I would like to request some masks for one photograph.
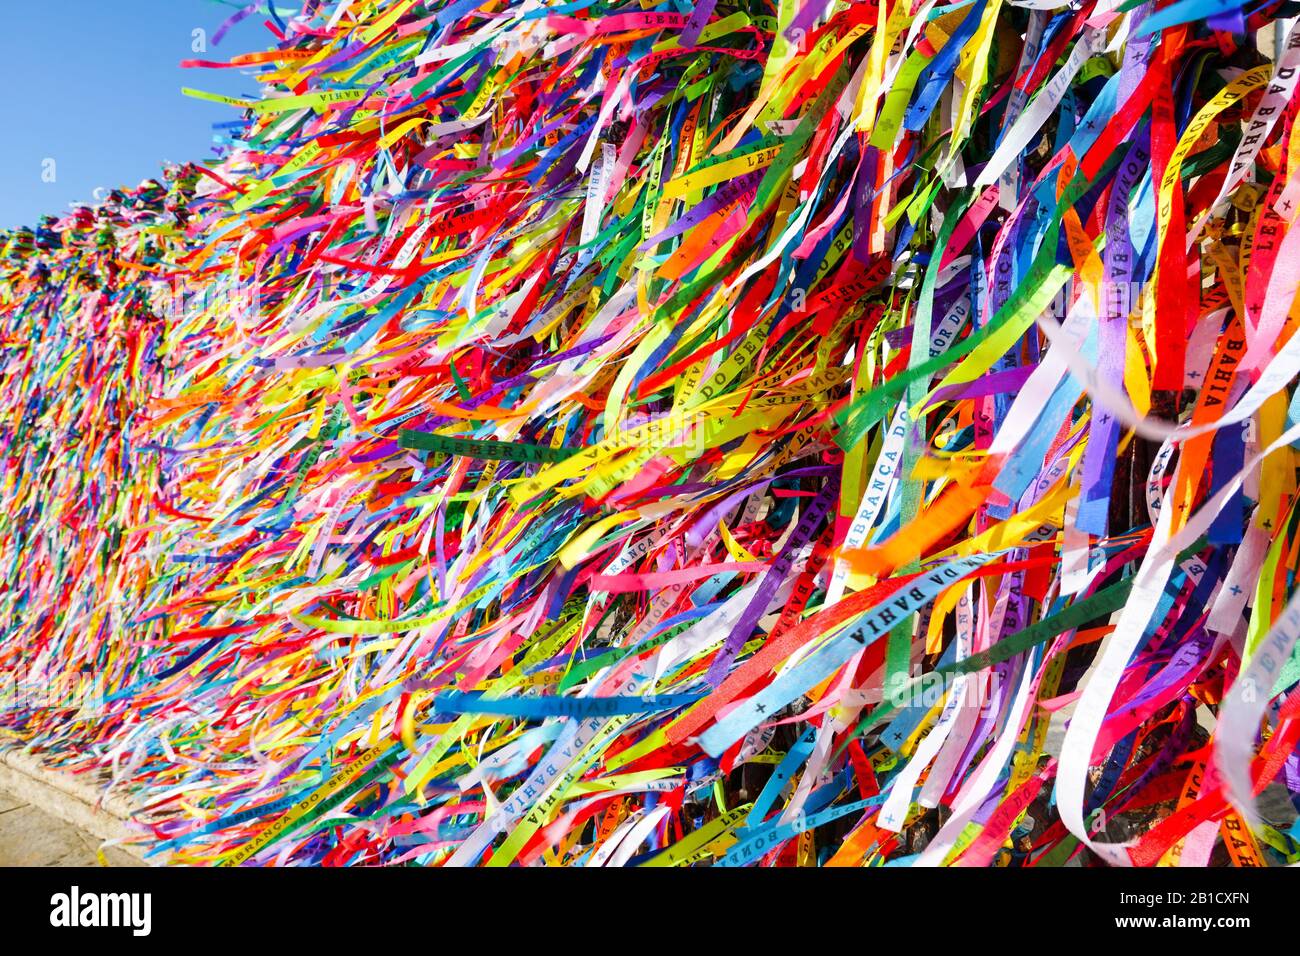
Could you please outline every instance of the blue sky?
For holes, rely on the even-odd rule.
[[[182,85],[231,95],[254,93],[257,83],[237,69],[182,69],[182,59],[228,60],[233,55],[273,45],[263,14],[253,14],[236,25],[214,46],[210,40],[222,22],[246,4],[221,0],[0,0],[0,63],[4,64],[8,87],[0,124],[0,229],[34,224],[42,213],[65,213],[70,202],[92,201],[95,187],[132,186],[159,173],[162,161],[204,160],[212,156],[212,124],[239,118],[234,108],[181,96]],[[192,52],[196,30],[205,30],[207,53]],[[54,182],[43,182],[46,159],[54,159]]]

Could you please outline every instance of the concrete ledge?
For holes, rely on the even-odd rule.
[[[0,788],[58,818],[102,840],[124,841],[133,834],[126,824],[135,814],[128,802],[73,775],[49,769],[43,766],[37,757],[17,749],[0,749]],[[136,858],[143,860],[144,848],[118,842],[118,848]],[[155,866],[162,859],[156,855],[148,863]]]

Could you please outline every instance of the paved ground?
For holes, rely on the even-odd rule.
[[[67,867],[104,865],[97,854],[102,840],[79,829],[0,789],[0,867]],[[114,846],[102,851],[108,866],[129,867],[145,865],[132,856]]]

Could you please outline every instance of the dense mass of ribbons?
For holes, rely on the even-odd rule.
[[[830,0],[307,2],[294,18],[263,7],[272,49],[194,68],[244,70],[251,93],[231,106],[219,159],[1,237],[0,669],[6,677],[3,736],[63,770],[99,776],[141,807],[141,836],[162,859],[205,864],[647,865],[1275,865],[1300,858],[1292,800],[1300,796],[1300,600],[1294,598],[1300,304],[1300,138],[1294,134],[1300,39],[1279,3],[1010,0]]]

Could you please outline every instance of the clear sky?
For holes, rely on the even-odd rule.
[[[276,39],[265,26],[266,13],[255,13],[233,26],[216,46],[211,41],[220,24],[248,3],[228,0],[0,0],[0,61],[4,66],[8,89],[0,113],[0,229],[34,224],[42,213],[62,214],[72,202],[93,202],[96,187],[132,186],[159,173],[162,161],[207,160],[212,154],[213,124],[238,119],[237,109],[180,95],[182,85],[230,95],[254,94],[259,84],[239,70],[180,68],[181,59],[229,60],[233,55],[269,47]],[[45,182],[42,173],[51,168],[46,160],[53,160],[53,182]],[[193,46],[206,43],[207,52],[193,52]],[[277,3],[280,15],[294,7]]]

